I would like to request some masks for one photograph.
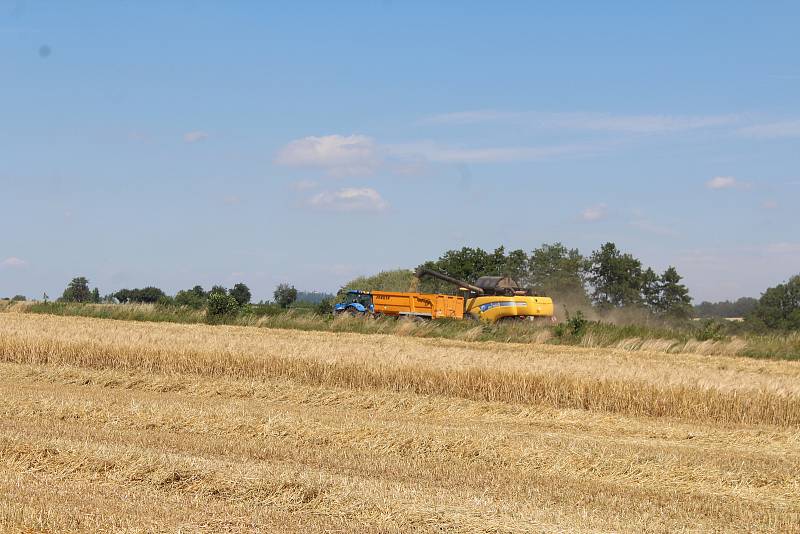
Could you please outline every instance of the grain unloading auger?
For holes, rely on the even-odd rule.
[[[533,295],[530,291],[519,286],[515,280],[509,277],[493,276],[485,276],[478,278],[474,284],[469,283],[429,269],[421,268],[414,273],[418,279],[429,276],[454,285],[464,293],[464,316],[494,322],[501,320],[514,320],[543,318],[548,319],[554,319],[552,298]]]

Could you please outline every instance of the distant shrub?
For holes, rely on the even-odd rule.
[[[554,335],[559,338],[572,340],[579,339],[585,334],[589,323],[581,311],[576,312],[574,315],[570,316],[569,312],[565,309],[566,318],[565,322],[556,326],[554,330]]]
[[[699,331],[695,334],[695,338],[699,341],[706,341],[713,340],[717,341],[725,338],[725,330],[726,324],[723,322],[710,319],[702,321]]]
[[[221,293],[212,293],[208,296],[207,307],[207,318],[212,322],[221,320],[235,316],[239,310],[239,305],[235,298],[229,295]]]
[[[334,307],[334,301],[332,297],[328,297],[323,299],[316,305],[315,310],[319,315],[329,315],[333,313]]]

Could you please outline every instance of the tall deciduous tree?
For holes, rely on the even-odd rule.
[[[641,262],[629,254],[620,252],[614,243],[608,242],[601,246],[599,250],[593,252],[590,260],[589,281],[593,288],[592,297],[595,303],[601,308],[620,307],[642,304],[642,280],[643,276]]]
[[[237,302],[239,306],[243,306],[250,303],[252,297],[250,289],[243,283],[236,283],[233,287],[229,292],[230,296],[232,296]]]
[[[282,308],[286,308],[296,300],[297,296],[297,290],[292,286],[285,283],[281,283],[275,288],[274,295],[275,300]]]
[[[660,289],[657,307],[658,311],[669,317],[681,319],[688,318],[692,312],[691,303],[691,299],[688,288],[680,282],[682,278],[674,267],[670,265],[660,277]]]
[[[661,311],[662,283],[662,279],[649,267],[643,271],[641,280],[642,284],[641,292],[644,304],[653,312],[657,313]]]
[[[528,285],[539,294],[553,297],[564,303],[575,305],[586,305],[589,301],[585,286],[587,264],[586,260],[577,249],[570,249],[558,242],[553,244],[544,244],[540,247],[532,251],[529,259],[526,279],[523,283]]]
[[[89,282],[87,278],[83,277],[77,277],[72,279],[72,280],[64,291],[61,298],[62,301],[73,302],[90,302],[92,298],[91,290],[89,288]]]
[[[784,330],[800,330],[800,274],[789,279],[787,283],[767,289],[761,297],[749,320],[757,325],[773,329]]]

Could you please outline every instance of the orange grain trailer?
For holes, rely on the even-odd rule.
[[[445,318],[454,318],[459,319],[463,318],[464,302],[462,297],[449,295],[377,291],[371,291],[374,314],[409,316],[434,319]]]

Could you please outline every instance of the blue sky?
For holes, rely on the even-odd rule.
[[[800,271],[800,2],[726,2],[558,2],[68,2],[0,2],[0,295],[57,296],[72,276],[85,275],[105,293],[124,287],[157,285],[170,292],[195,285],[248,283],[257,299],[268,298],[276,284],[285,280],[305,290],[332,290],[356,275],[415,265],[452,247],[471,246],[531,249],[558,240],[587,254],[609,240],[660,270],[675,264],[697,301],[754,295]]]

